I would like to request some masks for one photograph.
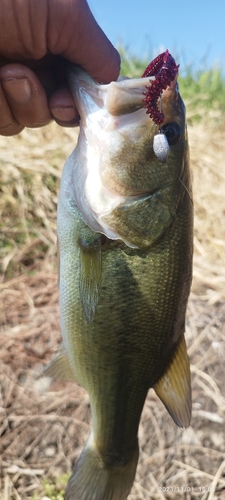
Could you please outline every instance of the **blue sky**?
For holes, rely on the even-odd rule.
[[[119,42],[129,49],[131,53],[142,56],[156,55],[167,47],[181,66],[180,70],[187,64],[192,64],[196,68],[205,66],[210,67],[215,63],[225,68],[225,0],[117,0],[89,0],[89,4],[94,15],[100,25],[114,45],[118,46]]]

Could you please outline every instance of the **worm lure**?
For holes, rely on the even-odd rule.
[[[177,66],[174,59],[171,55],[167,49],[166,51],[157,56],[147,67],[142,76],[143,77],[147,77],[154,76],[155,80],[151,82],[151,85],[146,87],[147,90],[144,94],[144,100],[147,115],[148,113],[157,126],[162,123],[164,119],[164,115],[161,109],[158,108],[158,99],[160,98],[162,91],[166,89],[176,77],[178,73],[179,64]]]

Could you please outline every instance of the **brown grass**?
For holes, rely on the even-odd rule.
[[[88,398],[84,390],[75,385],[58,382],[48,386],[48,380],[36,378],[60,341],[57,279],[55,221],[58,185],[64,161],[74,146],[77,131],[62,129],[53,124],[41,130],[25,130],[20,136],[7,139],[0,137],[1,154],[0,175],[0,258],[1,268],[0,291],[0,472],[0,500],[29,500],[35,492],[38,498],[47,500],[42,481],[45,476],[54,482],[59,475],[70,470],[80,452],[90,430],[90,412]],[[140,441],[141,451],[137,474],[129,500],[192,499],[210,500],[225,499],[225,290],[225,211],[224,126],[216,129],[201,123],[189,129],[194,188],[195,216],[195,247],[193,285],[188,308],[186,334],[192,366],[193,414],[191,428],[184,430],[176,428],[152,389],[147,399],[140,424]]]

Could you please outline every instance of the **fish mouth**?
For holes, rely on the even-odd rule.
[[[175,89],[178,89],[177,84],[178,69],[179,67],[167,49],[166,51],[155,58],[147,67],[141,78],[135,78],[119,77],[117,81],[113,81],[108,84],[99,84],[92,79],[81,67],[69,63],[67,67],[67,78],[70,89],[81,117],[88,112],[93,112],[93,102],[99,109],[105,107],[108,112],[111,116],[118,116],[132,113],[140,109],[145,108],[147,113],[156,125],[162,124],[165,120],[164,110],[160,109],[159,103],[161,98],[164,101],[171,97]]]
[[[156,77],[136,78],[119,77],[117,81],[113,81],[108,84],[99,84],[92,79],[81,67],[69,63],[67,66],[67,78],[70,89],[78,110],[80,114],[81,118],[88,113],[94,112],[94,105],[101,109],[105,107],[109,114],[113,116],[118,116],[132,113],[144,107],[144,95],[146,88]]]

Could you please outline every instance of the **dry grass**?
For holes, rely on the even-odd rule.
[[[0,500],[29,500],[35,492],[38,498],[47,498],[43,488],[43,477],[55,482],[59,475],[69,470],[80,452],[90,428],[90,410],[87,396],[83,388],[58,382],[49,387],[46,379],[37,380],[36,375],[52,355],[54,349],[60,341],[55,236],[55,219],[58,183],[64,161],[74,146],[76,131],[61,129],[54,124],[42,130],[24,131],[20,136],[6,139],[0,137],[1,153],[0,176],[0,216],[0,254],[1,270],[0,293],[0,467],[1,471]],[[224,126],[213,129],[204,124],[191,127],[189,131],[194,184],[195,218],[195,248],[193,285],[187,315],[187,340],[192,365],[193,415],[191,428],[183,430],[176,427],[153,391],[149,392],[141,420],[140,431],[141,453],[135,482],[129,500],[195,499],[208,500],[225,499],[225,367],[225,211]],[[58,483],[58,491],[63,487]]]

